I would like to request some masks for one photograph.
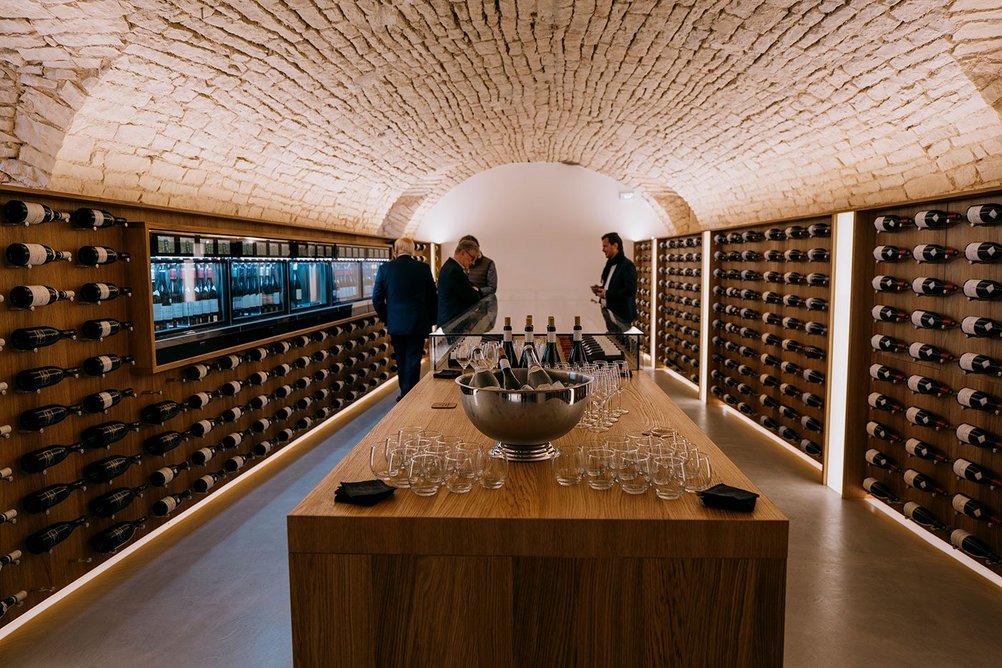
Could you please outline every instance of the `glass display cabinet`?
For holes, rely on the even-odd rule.
[[[224,279],[225,262],[214,256],[217,251],[214,243],[210,245],[194,236],[168,235],[155,234],[150,247],[156,255],[151,256],[150,279],[152,292],[153,330],[158,340],[179,336],[191,331],[215,327],[228,318],[226,283]]]

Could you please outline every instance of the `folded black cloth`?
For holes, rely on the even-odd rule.
[[[335,493],[335,502],[364,506],[372,506],[392,495],[395,489],[378,480],[369,480],[356,482],[342,482]]]
[[[743,512],[753,512],[759,494],[720,483],[699,493],[703,503],[706,507]]]

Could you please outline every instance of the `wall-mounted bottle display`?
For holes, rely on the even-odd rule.
[[[656,329],[658,336],[655,346],[655,364],[672,369],[693,383],[699,384],[701,311],[702,273],[702,238],[699,234],[657,240],[657,271],[656,284],[657,298]]]
[[[861,489],[888,503],[921,526],[1002,572],[991,556],[1002,552],[1002,535],[988,524],[992,517],[1002,517],[1002,493],[997,487],[1002,469],[1002,424],[1001,331],[1002,305],[997,301],[999,220],[990,213],[999,210],[1000,194],[952,199],[857,213],[857,259],[855,294],[860,309],[871,309],[872,318],[860,323],[853,344],[858,365],[851,365],[849,387],[869,387],[861,396],[882,397],[865,405],[854,392],[849,395],[849,432],[862,438],[847,438],[847,479],[859,486],[864,479],[876,480],[888,494],[875,494],[863,484]],[[874,460],[899,462],[899,466],[882,466]],[[908,511],[916,505],[923,510],[919,518]],[[868,448],[881,456],[864,456]]]
[[[650,349],[654,319],[652,310],[654,302],[654,291],[652,287],[652,270],[654,266],[654,244],[651,240],[635,241],[633,260],[636,266],[637,280],[636,315],[634,325],[644,334],[640,341],[641,349],[645,351]]]

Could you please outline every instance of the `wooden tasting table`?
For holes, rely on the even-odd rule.
[[[454,410],[431,410],[432,402],[461,400],[455,383],[428,375],[288,516],[294,658],[297,666],[777,666],[782,664],[788,521],[766,497],[759,497],[755,513],[745,514],[705,509],[693,494],[674,501],[658,500],[652,491],[632,497],[617,488],[598,492],[584,484],[568,488],[557,485],[549,462],[511,464],[507,483],[499,490],[474,489],[466,494],[452,494],[443,488],[435,497],[419,497],[403,489],[371,509],[332,502],[339,482],[372,479],[368,464],[369,445],[407,426],[418,425],[486,444],[490,442],[467,419],[460,404]],[[672,424],[712,458],[715,481],[759,491],[643,372],[633,377],[622,401],[629,410],[607,434],[589,434],[576,429],[555,444],[587,442],[653,425]]]

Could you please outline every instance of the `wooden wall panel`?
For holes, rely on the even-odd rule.
[[[652,285],[652,273],[654,249],[653,244],[650,240],[634,242],[634,261],[637,273],[637,282],[636,317],[633,324],[644,334],[640,339],[640,346],[642,351],[650,351],[653,320],[651,310],[653,292]]]
[[[700,324],[702,316],[702,239],[701,235],[657,239],[657,305],[655,357],[655,366],[663,366],[673,370],[694,383],[699,385],[700,349]]]

